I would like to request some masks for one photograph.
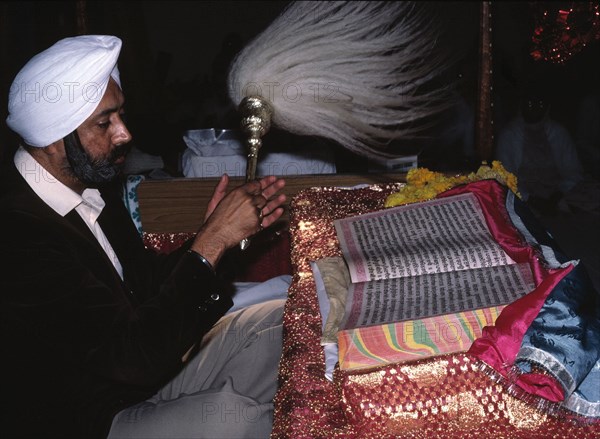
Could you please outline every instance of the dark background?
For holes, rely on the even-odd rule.
[[[236,127],[236,114],[224,112],[230,104],[222,98],[227,63],[243,45],[265,28],[283,9],[288,2],[272,1],[88,1],[83,2],[71,1],[0,1],[0,96],[3,104],[0,108],[0,157],[4,160],[12,155],[18,139],[5,125],[7,92],[14,76],[30,57],[62,38],[78,34],[77,7],[83,5],[87,19],[87,34],[115,34],[124,40],[119,66],[128,102],[128,122],[138,148],[151,154],[161,155],[169,161],[183,149],[182,132],[187,129]],[[580,100],[599,79],[598,40],[561,66],[548,62],[534,62],[529,54],[535,14],[544,8],[554,10],[561,6],[568,8],[573,2],[504,2],[492,2],[494,130],[499,130],[515,113],[519,93],[531,83],[543,83],[551,92],[552,104],[551,115],[572,131],[575,127],[576,108]],[[462,78],[461,90],[472,109],[476,100],[480,2],[428,2],[433,20],[441,19],[446,32],[440,41],[458,62],[444,80]],[[479,157],[464,158],[457,145],[462,139],[451,139],[434,130],[428,143],[415,146],[423,152],[420,163],[440,170],[477,166]],[[364,170],[365,161],[334,145],[339,172]],[[265,139],[265,147],[290,140],[275,133]]]

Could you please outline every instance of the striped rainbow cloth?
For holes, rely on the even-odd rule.
[[[368,368],[451,353],[467,351],[475,339],[481,336],[484,327],[493,325],[505,305],[431,317],[374,326],[343,330],[338,332],[339,367],[344,370]]]

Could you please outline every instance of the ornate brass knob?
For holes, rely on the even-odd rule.
[[[246,181],[250,181],[256,179],[256,172],[259,148],[262,146],[262,137],[270,130],[273,108],[269,102],[260,96],[250,96],[244,98],[239,105],[239,111],[241,115],[241,120],[240,125],[242,133],[246,135],[246,145],[248,152],[246,174]]]

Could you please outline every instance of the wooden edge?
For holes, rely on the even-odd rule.
[[[159,233],[195,232],[202,223],[209,200],[218,181],[218,178],[173,178],[157,180],[144,180],[137,188],[142,225],[145,232]],[[351,187],[361,184],[384,184],[405,181],[406,174],[402,173],[392,174],[330,174],[291,176],[285,177],[286,185],[283,191],[287,197],[286,212],[282,218],[282,222],[288,223],[287,208],[291,199],[301,190],[312,187]],[[244,177],[231,177],[229,189],[244,183]]]

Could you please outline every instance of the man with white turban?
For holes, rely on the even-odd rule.
[[[208,206],[206,219],[194,238],[173,253],[160,257],[145,248],[118,192],[118,178],[132,137],[123,121],[125,103],[117,66],[122,41],[114,36],[87,35],[63,39],[30,60],[17,75],[10,90],[7,123],[22,139],[13,161],[0,175],[1,265],[0,279],[4,384],[3,434],[10,438],[210,438],[269,437],[281,344],[282,301],[271,301],[226,314],[232,303],[227,287],[214,270],[225,251],[278,219],[282,213],[284,181],[271,176],[226,191],[229,179],[223,175]]]

